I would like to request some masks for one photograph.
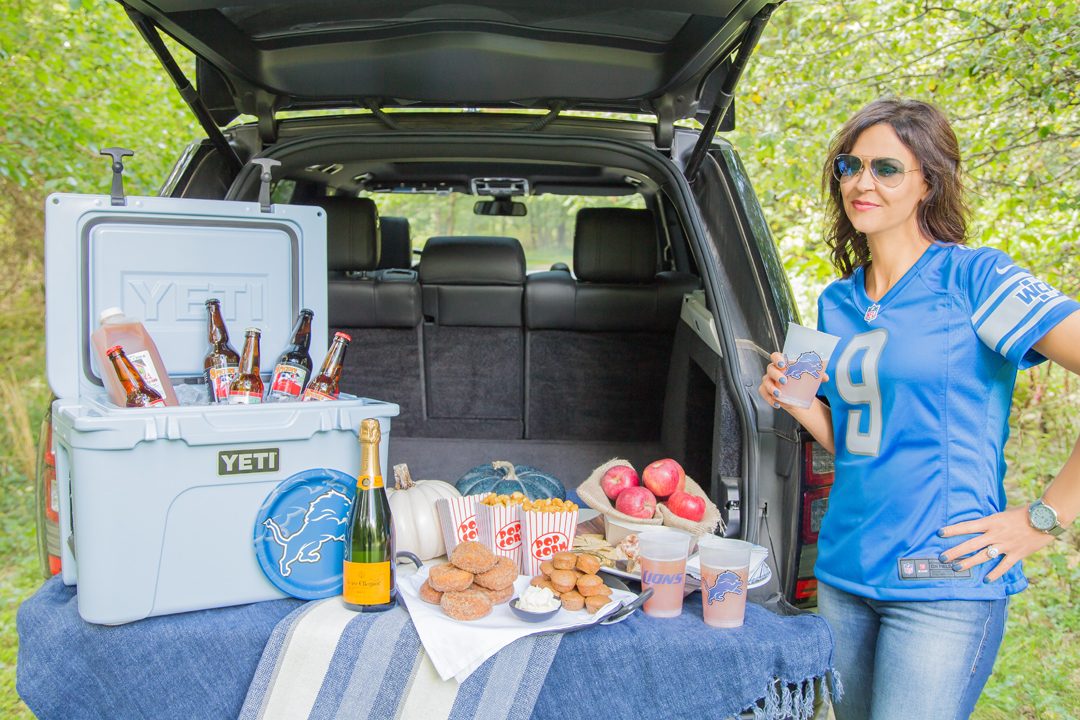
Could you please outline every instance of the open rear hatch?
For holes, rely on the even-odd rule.
[[[264,125],[281,109],[361,107],[508,107],[654,113],[664,123],[695,116],[704,122],[720,95],[733,91],[734,54],[748,37],[747,55],[759,33],[748,32],[755,15],[762,26],[777,0],[688,0],[601,2],[494,0],[445,3],[422,0],[344,3],[333,0],[310,0],[304,3],[258,0],[120,0],[144,34],[150,25],[172,36],[197,55],[197,95],[219,127],[241,114],[256,115]]]

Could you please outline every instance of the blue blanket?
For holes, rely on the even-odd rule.
[[[530,712],[533,718],[575,719],[658,717],[729,717],[749,708],[759,718],[805,718],[811,715],[817,687],[826,694],[831,690],[832,637],[823,619],[811,614],[783,617],[750,603],[743,628],[717,631],[703,625],[699,595],[688,596],[682,616],[661,621],[637,613],[619,624],[563,635]],[[39,718],[237,718],[250,687],[257,694],[257,667],[276,626],[302,603],[290,600],[153,618],[114,628],[89,625],[78,617],[74,590],[53,579],[19,607],[18,621],[20,640],[17,677],[19,695]],[[344,674],[339,680],[322,698],[332,702],[350,702]],[[482,695],[472,707],[486,708]]]

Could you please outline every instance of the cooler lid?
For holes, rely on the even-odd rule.
[[[326,212],[316,206],[272,205],[270,212],[262,212],[257,202],[128,196],[125,206],[112,206],[108,195],[52,194],[46,201],[45,255],[46,301],[46,359],[48,383],[58,398],[74,398],[102,387],[96,364],[91,358],[90,339],[103,309],[120,306],[128,317],[141,320],[154,340],[172,378],[202,377],[207,338],[205,299],[218,297],[233,346],[241,352],[244,327],[255,326],[262,330],[261,359],[264,374],[286,344],[295,319],[302,306],[313,310],[311,356],[318,363],[327,346]]]

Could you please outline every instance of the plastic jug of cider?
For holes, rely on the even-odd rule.
[[[148,385],[159,393],[168,407],[179,405],[165,366],[151,337],[141,322],[125,316],[121,308],[111,307],[102,311],[99,316],[100,326],[93,333],[91,339],[95,360],[105,387],[112,402],[119,407],[126,407],[126,394],[115,373],[106,371],[111,367],[111,362],[107,356],[107,350],[116,345],[122,345],[128,358]]]

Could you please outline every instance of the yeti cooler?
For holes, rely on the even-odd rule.
[[[286,343],[300,307],[313,309],[311,356],[317,367],[327,347],[326,217],[319,207],[274,205],[266,212],[257,203],[128,196],[125,205],[112,205],[108,196],[55,194],[46,202],[46,348],[48,381],[56,397],[52,409],[60,510],[63,582],[78,585],[79,613],[89,623],[119,624],[151,616],[280,598],[285,595],[267,580],[254,554],[254,527],[260,508],[282,480],[320,467],[354,475],[359,465],[358,426],[364,418],[379,418],[382,427],[381,462],[386,467],[391,418],[400,412],[396,404],[344,395],[337,401],[248,405],[188,405],[159,408],[120,409],[110,403],[89,348],[100,310],[115,305],[142,322],[154,339],[180,397],[207,392],[201,381],[207,341],[205,299],[219,297],[233,346],[240,350],[246,326],[260,327],[263,378]]]

